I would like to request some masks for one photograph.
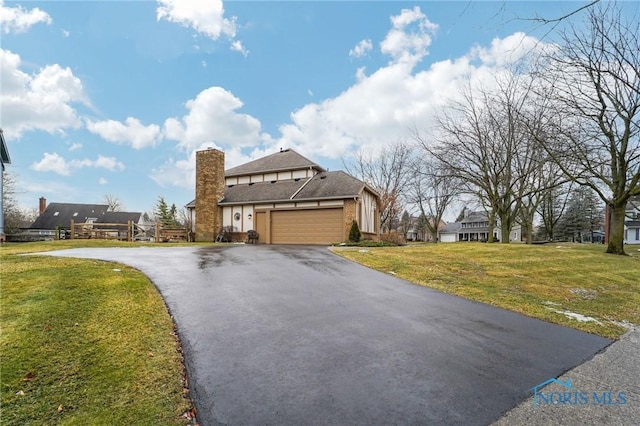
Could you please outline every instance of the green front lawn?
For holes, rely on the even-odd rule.
[[[463,243],[444,244],[440,243],[388,248],[333,248],[337,254],[383,272],[390,273],[411,282],[541,319],[611,338],[619,338],[627,329],[621,323],[640,324],[640,247],[629,246],[626,250],[631,256],[606,255],[602,245],[555,244],[545,245]],[[590,316],[597,321],[581,321]]]
[[[62,241],[45,243],[7,244],[0,249],[0,346],[1,424],[6,425],[93,424],[185,424],[189,421],[181,415],[191,408],[185,389],[182,359],[172,320],[157,290],[145,276],[133,268],[109,262],[40,256],[19,256],[18,253],[84,246],[124,246],[132,244],[101,241]]]

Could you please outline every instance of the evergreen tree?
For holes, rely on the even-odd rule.
[[[176,226],[175,216],[175,204],[170,208],[166,202],[163,196],[160,196],[158,200],[154,209],[154,214],[156,215],[156,219],[160,222],[161,226],[165,227],[169,227]]]
[[[586,187],[578,187],[572,192],[565,211],[558,223],[557,235],[566,240],[574,242],[578,242],[593,241],[593,235],[594,231],[601,230],[604,223],[604,213],[602,204],[590,188]]]
[[[468,207],[463,207],[458,216],[456,217],[455,222],[461,222],[464,218],[466,214],[467,208]]]
[[[353,219],[349,235],[349,241],[357,243],[360,241],[361,237],[361,233],[359,229],[358,223],[354,220]]]

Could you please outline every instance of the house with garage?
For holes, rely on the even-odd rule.
[[[625,244],[640,244],[640,196],[632,197],[627,203],[625,210],[625,223],[624,240]]]
[[[357,221],[364,239],[379,240],[379,195],[365,183],[342,171],[330,172],[291,149],[285,149],[239,166],[224,170],[224,153],[214,148],[196,152],[196,198],[186,206],[190,212],[196,241],[214,241],[221,231],[226,229],[235,241],[247,241],[247,231],[258,231],[258,243],[275,244],[329,244],[347,240],[352,221]]]
[[[439,238],[440,242],[460,242],[464,241],[471,242],[486,242],[489,238],[489,220],[486,212],[472,212],[465,210],[465,215],[460,221],[447,224],[439,233]],[[521,242],[521,228],[518,224],[514,225],[510,235],[510,242]],[[493,233],[494,241],[500,241],[501,231],[499,225],[494,227]]]

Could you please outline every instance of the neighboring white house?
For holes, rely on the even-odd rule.
[[[461,221],[447,224],[439,233],[439,238],[440,242],[453,242],[472,241],[486,242],[489,238],[489,222],[486,213],[482,212],[467,212]],[[515,224],[510,234],[510,242],[521,242],[521,227]],[[500,241],[501,233],[500,227],[496,226],[493,231],[493,236],[495,241]]]
[[[626,214],[624,240],[624,244],[640,244],[640,197],[637,197],[630,199],[626,206]]]

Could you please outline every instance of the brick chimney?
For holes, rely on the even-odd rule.
[[[47,206],[46,198],[44,197],[40,197],[39,200],[39,214],[42,215],[45,210]]]
[[[225,181],[224,172],[225,163],[223,152],[215,149],[211,148],[196,152],[196,184],[195,241],[213,241],[222,227],[222,216],[218,203],[224,196]]]

